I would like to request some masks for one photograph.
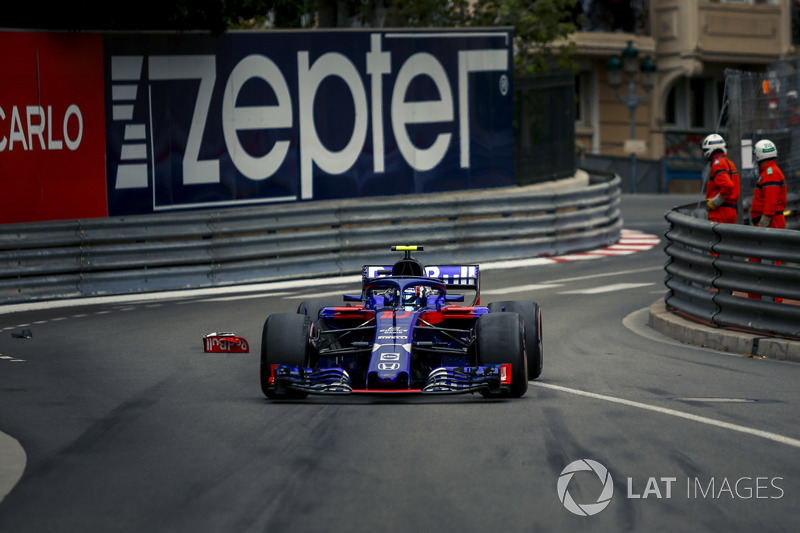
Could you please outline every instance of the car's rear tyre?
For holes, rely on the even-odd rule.
[[[283,393],[278,393],[270,386],[271,366],[275,364],[281,365],[307,367],[309,362],[309,347],[311,327],[311,320],[308,316],[289,313],[271,314],[264,323],[262,335],[260,371],[261,390],[268,399],[298,399],[305,398],[308,394],[301,391],[290,390]]]
[[[322,308],[329,307],[335,307],[345,305],[340,301],[325,299],[312,299],[301,302],[297,309],[297,313],[303,315],[309,316],[312,322],[316,322],[319,316],[319,312]]]
[[[519,314],[525,324],[525,347],[527,355],[528,373],[528,379],[533,380],[537,379],[541,374],[543,366],[542,321],[541,310],[539,306],[536,302],[528,301],[501,301],[490,303],[488,307],[491,313],[510,312]]]
[[[524,324],[519,314],[510,312],[492,313],[482,315],[477,321],[475,333],[476,337],[478,361],[480,365],[495,364],[512,364],[511,386],[509,391],[501,396],[520,397],[526,393],[528,386],[528,378],[527,361],[524,348]],[[484,396],[491,397],[496,395],[486,392]]]

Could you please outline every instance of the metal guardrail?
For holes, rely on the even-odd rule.
[[[8,225],[0,226],[0,304],[49,299],[225,285],[269,280],[358,273],[363,264],[394,260],[388,245],[409,243],[426,245],[425,262],[471,262],[563,254],[617,242],[621,229],[619,176],[593,176],[588,186],[560,192],[543,192],[535,186],[494,190],[279,204],[245,208]]]
[[[671,227],[666,234],[668,242],[664,252],[670,257],[665,267],[667,274],[665,282],[669,292],[665,299],[668,308],[704,322],[723,327],[800,339],[800,305],[796,305],[800,299],[800,232],[795,229],[775,229],[733,224],[713,223],[699,217],[695,204],[674,208],[665,216]],[[800,207],[800,198],[791,196],[787,207],[796,213]],[[787,220],[787,227],[800,228],[800,219],[795,215]],[[749,294],[760,295],[760,299],[749,298]],[[760,259],[754,263],[750,258]]]

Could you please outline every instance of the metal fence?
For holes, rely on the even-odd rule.
[[[576,167],[574,157],[575,149],[575,93],[574,76],[568,72],[554,72],[547,74],[540,74],[533,76],[515,76],[514,83],[515,106],[514,123],[516,176],[518,184],[525,185],[536,182],[544,182],[573,175]]]
[[[759,139],[771,139],[778,148],[777,162],[784,174],[789,194],[800,194],[800,99],[797,94],[800,89],[800,60],[779,61],[769,66],[766,72],[750,72],[727,69],[725,75],[724,105],[721,111],[720,122],[728,144],[728,154],[740,170],[741,198],[746,199],[751,197],[758,178],[758,168],[751,156],[752,147]]]
[[[7,225],[0,226],[0,304],[59,298],[224,285],[268,280],[357,273],[363,264],[397,259],[389,250],[390,244],[425,244],[425,262],[472,262],[563,254],[617,242],[621,229],[619,176],[593,176],[588,185],[559,192],[543,192],[540,187],[514,187],[495,190],[296,203],[235,209]]]
[[[585,169],[592,169],[597,172],[605,172],[621,175],[621,191],[626,192],[635,191],[640,194],[650,194],[666,192],[664,163],[660,161],[637,158],[636,168],[637,178],[635,185],[631,183],[631,157],[609,156],[585,153],[577,156],[577,167]]]
[[[713,223],[698,217],[697,206],[692,204],[671,210],[666,216],[671,226],[666,235],[668,242],[665,251],[668,256],[666,285],[669,291],[665,301],[669,308],[694,318],[717,326],[740,329],[800,339],[800,266],[800,232],[793,229],[774,229],[732,224]],[[800,196],[794,195],[789,198],[789,207],[795,214],[800,206]],[[800,228],[800,218],[796,215],[787,219],[787,227]],[[757,294],[759,299],[748,297]]]

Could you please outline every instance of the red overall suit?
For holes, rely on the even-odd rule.
[[[783,213],[786,207],[787,188],[783,174],[773,158],[759,162],[760,175],[759,180],[755,187],[750,212],[753,225],[760,225],[762,217],[770,217],[768,226],[761,227],[777,228],[781,229],[785,228],[785,218]],[[759,294],[747,294],[751,299],[762,299]],[[750,258],[749,262],[762,262],[757,258]],[[775,298],[775,302],[782,302],[783,298]],[[780,261],[775,261],[775,265],[781,265]]]
[[[758,224],[762,215],[770,217],[769,228],[785,228],[785,219],[783,213],[786,207],[787,189],[783,173],[777,165],[774,159],[769,159],[759,163],[760,171],[760,178],[755,187],[750,212],[754,225]]]
[[[735,224],[737,220],[737,203],[740,192],[740,185],[738,172],[734,164],[722,152],[712,155],[710,162],[710,174],[706,190],[707,207],[709,208],[708,217],[709,221]],[[715,206],[714,202],[718,195],[721,197],[722,203]]]

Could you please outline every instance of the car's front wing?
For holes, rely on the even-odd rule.
[[[314,369],[302,367],[281,365],[273,365],[270,386],[274,386],[276,392],[283,392],[287,390],[298,390],[313,394],[340,394],[363,393],[376,394],[395,393],[458,394],[484,391],[493,392],[501,392],[507,390],[511,384],[511,364],[502,364],[471,367],[442,367],[434,369],[428,376],[426,384],[420,389],[361,389],[353,388],[349,374],[344,369],[338,368]]]

